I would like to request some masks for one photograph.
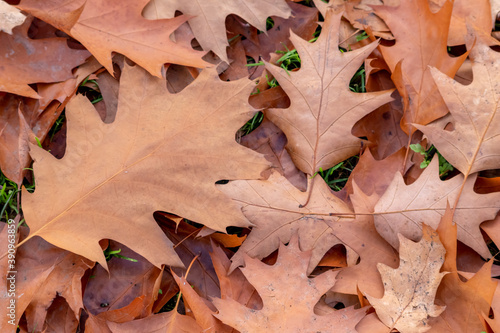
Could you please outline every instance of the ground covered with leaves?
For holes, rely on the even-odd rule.
[[[500,90],[500,50],[495,23],[500,4],[496,1],[439,0],[331,1],[248,0],[232,1],[129,0],[17,1],[0,2],[0,301],[0,332],[272,332],[500,332],[500,295],[497,284],[500,268],[495,261],[500,241]]]

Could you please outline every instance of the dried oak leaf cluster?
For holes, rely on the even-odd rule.
[[[9,224],[1,223],[0,332],[171,332],[500,332],[500,295],[497,289],[498,266],[492,264],[500,241],[500,118],[500,57],[494,24],[499,7],[498,1],[436,0],[347,1],[229,0],[108,0],[0,1],[0,170],[17,185],[36,181],[35,192],[22,191],[22,214],[17,214],[16,252],[8,256]],[[334,192],[320,174],[357,154],[360,158],[341,192]],[[281,67],[279,58],[293,49],[300,59],[300,68],[292,70]],[[259,111],[263,112],[262,124],[245,136],[240,128]],[[351,91],[348,84],[363,67],[365,93]],[[440,151],[430,162],[409,148],[415,144]],[[103,97],[92,101],[80,93],[82,85],[98,91]],[[63,128],[47,135],[64,110]],[[439,174],[443,159],[455,170]]]

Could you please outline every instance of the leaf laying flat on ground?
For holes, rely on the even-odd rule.
[[[126,67],[121,77],[118,112],[113,124],[104,124],[87,99],[80,96],[75,97],[67,108],[68,126],[68,142],[65,156],[59,161],[42,149],[31,146],[37,187],[34,194],[23,192],[23,210],[31,232],[30,237],[40,236],[55,245],[106,265],[101,248],[98,244],[99,239],[113,239],[125,245],[159,267],[163,264],[182,266],[169,241],[154,221],[152,215],[155,210],[164,210],[206,225],[213,229],[223,231],[229,225],[242,226],[250,225],[238,206],[216,188],[215,182],[222,179],[256,179],[269,163],[260,155],[236,143],[234,135],[238,129],[253,113],[247,101],[254,84],[248,80],[220,82],[214,69],[202,72],[195,82],[178,94],[169,94],[164,80],[153,77],[138,67]],[[221,121],[226,125],[220,129]]]
[[[148,20],[141,16],[141,12],[149,0],[125,1],[116,0],[102,1],[97,0],[77,1],[54,0],[41,2],[34,0],[22,0],[18,7],[27,12],[51,24],[69,34],[83,44],[112,75],[113,73],[111,57],[112,52],[123,54],[141,66],[153,75],[160,77],[163,64],[168,63],[173,63],[196,67],[205,67],[209,64],[200,58],[206,53],[171,42],[169,36],[188,18],[181,16],[168,20]]]
[[[279,247],[280,243],[288,242],[294,233],[299,233],[302,248],[312,250],[311,261],[307,272],[311,272],[327,251],[332,247],[340,242],[325,223],[326,219],[336,220],[340,218],[331,216],[330,213],[338,213],[353,214],[346,204],[332,194],[330,189],[320,176],[314,178],[315,186],[308,205],[299,209],[299,204],[305,201],[308,194],[297,189],[285,178],[275,172],[267,180],[248,181],[240,180],[231,182],[226,185],[219,186],[219,188],[241,206],[246,217],[255,225],[247,238],[232,259],[232,269],[242,264],[245,253],[253,258],[261,259],[269,255]]]
[[[225,22],[227,16],[231,14],[235,14],[247,21],[250,24],[262,31],[266,31],[266,19],[270,16],[277,16],[287,18],[290,16],[291,11],[287,4],[284,0],[208,0],[201,1],[166,0],[152,0],[146,7],[143,12],[144,16],[149,19],[170,18],[174,17],[176,9],[186,15],[192,16],[188,21],[195,36],[203,49],[207,51],[211,50],[223,60],[227,62],[226,47],[229,45],[226,33]]]
[[[250,309],[234,300],[230,299],[214,299],[213,302],[219,311],[216,317],[226,324],[242,332],[354,332],[354,327],[365,314],[365,310],[343,309],[350,311],[347,315],[344,310],[321,316],[314,314],[314,307],[324,293],[334,285],[336,273],[331,270],[313,278],[308,278],[306,274],[311,255],[310,251],[302,252],[299,247],[297,235],[290,240],[289,246],[281,244],[277,261],[273,266],[269,266],[256,259],[245,257],[245,267],[240,269],[250,283],[255,287],[262,298],[264,306],[261,310]],[[294,291],[300,289],[300,294]]]
[[[424,224],[422,238],[417,244],[400,235],[400,265],[396,270],[379,263],[378,267],[385,287],[384,298],[378,299],[367,295],[368,299],[376,311],[378,316],[388,327],[396,328],[402,333],[426,332],[430,329],[427,316],[438,317],[445,307],[434,305],[434,299],[441,280],[446,273],[439,273],[445,259],[445,249],[441,243],[436,232]]]
[[[66,38],[53,38],[31,39],[27,37],[28,29],[32,19],[28,19],[23,25],[15,28],[12,35],[4,33],[0,33],[0,73],[0,91],[4,91],[23,96],[34,98],[40,97],[28,84],[44,82],[54,82],[63,81],[73,77],[71,70],[75,67],[83,63],[90,54],[84,50],[75,50],[68,47]]]
[[[405,112],[402,122],[402,127],[408,134],[410,123],[426,124],[445,115],[448,111],[430,74],[428,66],[435,66],[448,76],[453,77],[465,59],[467,54],[457,57],[451,57],[447,51],[447,38],[453,5],[452,1],[446,1],[441,9],[435,13],[430,11],[428,0],[416,0],[412,1],[401,1],[399,6],[395,7],[387,6],[373,6],[375,13],[386,22],[396,39],[396,43],[392,46],[380,46],[381,53],[393,74],[396,70],[397,64],[402,60],[401,69],[403,82],[399,84],[405,88],[398,88],[402,96],[409,94],[409,109]],[[432,52],[428,51],[431,45]],[[405,89],[404,93],[399,89]]]
[[[316,42],[310,43],[291,33],[290,39],[296,48],[301,59],[301,68],[295,72],[288,72],[281,68],[267,63],[266,67],[278,81],[290,98],[291,106],[286,109],[271,109],[266,113],[270,120],[283,130],[288,139],[287,149],[298,168],[307,174],[312,175],[320,169],[326,170],[360,151],[362,140],[351,134],[352,126],[361,118],[381,105],[392,100],[389,91],[357,94],[349,90],[348,83],[368,55],[377,47],[377,43],[373,43],[363,48],[350,52],[341,53],[338,48],[338,32],[341,13],[334,13],[331,9],[327,14],[321,35]]]
[[[431,69],[432,75],[454,119],[454,131],[448,131],[432,126],[415,126],[420,130],[430,139],[447,161],[466,175],[483,170],[500,168],[500,156],[497,149],[500,144],[500,114],[498,114],[500,99],[500,53],[493,51],[480,37],[470,54],[474,79],[471,84],[464,86],[445,75],[435,68]]]
[[[447,202],[455,202],[458,195],[462,194],[455,209],[454,219],[458,227],[458,239],[476,251],[482,256],[486,258],[491,256],[478,226],[483,222],[494,218],[499,210],[500,193],[478,194],[473,190],[476,175],[467,178],[462,192],[462,186],[464,178],[461,174],[443,182],[439,178],[439,164],[438,159],[436,155],[430,164],[416,181],[410,185],[406,185],[400,173],[396,174],[388,188],[375,207],[375,224],[379,233],[394,247],[398,249],[398,232],[408,238],[414,240],[419,239],[421,232],[421,223],[423,222],[436,229],[446,209]]]
[[[437,297],[446,308],[444,312],[437,318],[432,318],[429,322],[436,332],[442,333],[469,332],[478,332],[487,331],[484,326],[483,314],[489,316],[490,306],[498,283],[491,278],[491,272],[492,260],[484,264],[480,271],[466,282],[463,282],[457,271],[457,226],[453,224],[451,211],[448,207],[440,223],[437,231],[441,241],[446,250],[446,255],[443,270],[450,272],[443,279],[440,287],[438,290]]]

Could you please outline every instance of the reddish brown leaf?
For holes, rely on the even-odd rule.
[[[151,21],[144,18],[141,13],[148,0],[125,2],[115,0],[103,2],[95,0],[67,2],[63,0],[53,0],[41,3],[35,0],[22,0],[18,7],[66,32],[84,45],[112,75],[113,73],[111,57],[111,52],[117,52],[126,56],[141,66],[153,75],[161,77],[161,70],[164,63],[176,63],[188,66],[205,67],[209,64],[201,59],[204,53],[172,42],[169,37],[180,25],[186,21],[186,17],[181,16],[168,20],[157,20]]]

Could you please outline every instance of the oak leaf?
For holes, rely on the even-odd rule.
[[[247,21],[250,24],[262,31],[266,31],[266,19],[270,16],[277,16],[287,18],[291,15],[291,11],[285,0],[240,0],[236,1],[226,0],[222,1],[216,0],[192,1],[174,0],[152,0],[144,9],[143,14],[147,19],[173,18],[177,10],[191,17],[188,21],[196,38],[204,50],[208,51],[212,50],[216,54],[223,60],[227,62],[226,47],[229,45],[226,33],[225,21],[227,16],[231,14],[235,14]]]
[[[225,185],[220,185],[219,188],[241,206],[244,214],[254,225],[252,231],[232,258],[231,270],[243,263],[244,255],[260,259],[266,257],[278,248],[280,243],[289,241],[294,233],[299,233],[301,247],[312,251],[308,272],[310,273],[328,250],[335,245],[340,243],[324,220],[339,220],[337,216],[330,216],[330,213],[336,213],[353,214],[344,202],[333,195],[331,190],[321,177],[317,176],[313,180],[315,184],[308,205],[299,209],[299,204],[305,201],[308,194],[297,189],[286,178],[274,172],[267,180],[237,180]]]
[[[428,66],[435,66],[448,76],[453,77],[467,56],[467,54],[457,57],[451,57],[447,51],[447,45],[448,31],[454,2],[446,1],[439,11],[435,13],[431,12],[428,0],[416,0],[414,1],[401,1],[399,6],[395,7],[389,6],[373,6],[375,14],[381,17],[388,25],[396,40],[395,46],[380,46],[380,50],[385,61],[394,74],[397,70],[397,66],[399,62],[403,81],[396,85],[401,96],[409,95],[409,107],[405,112],[401,124],[404,131],[408,133],[412,132],[410,123],[426,124],[445,115],[448,111],[431,76]],[[428,51],[429,45],[432,45],[432,52]]]
[[[178,27],[186,21],[187,17],[181,16],[166,20],[147,20],[141,14],[144,7],[149,0],[127,1],[112,0],[108,1],[90,0],[86,1],[82,0],[75,1],[53,0],[41,2],[34,0],[22,0],[17,7],[53,25],[75,38],[87,48],[112,75],[113,69],[111,57],[113,51],[124,55],[134,61],[153,75],[160,77],[162,68],[165,63],[173,63],[196,67],[205,67],[209,64],[200,58],[206,53],[172,42],[169,37]]]
[[[301,68],[295,72],[289,72],[279,67],[266,63],[266,67],[278,81],[290,98],[291,106],[286,109],[269,109],[266,114],[270,120],[283,130],[288,139],[287,149],[297,167],[306,174],[312,176],[321,169],[326,170],[360,151],[362,140],[351,134],[351,129],[357,121],[381,105],[392,100],[388,91],[357,94],[349,90],[348,83],[368,55],[377,47],[377,43],[373,43],[363,48],[354,51],[342,53],[338,48],[338,31],[341,14],[329,9],[320,36],[316,42],[310,43],[291,33],[290,39],[296,48],[301,59]]]
[[[158,267],[164,264],[182,266],[169,241],[153,220],[152,212],[162,209],[206,225],[215,230],[224,231],[227,226],[248,226],[249,222],[243,215],[238,206],[216,188],[215,182],[221,179],[257,179],[269,164],[261,155],[237,144],[234,137],[236,131],[253,113],[247,101],[253,84],[249,79],[226,83],[218,80],[215,69],[206,70],[190,85],[178,94],[169,94],[163,80],[152,76],[138,67],[126,67],[122,73],[118,109],[115,121],[110,124],[104,124],[87,99],[80,96],[75,97],[67,107],[68,137],[66,155],[59,161],[40,148],[32,146],[37,189],[33,194],[23,192],[23,210],[31,231],[30,237],[39,236],[60,247],[106,265],[101,248],[97,242],[101,239],[113,239],[125,245]],[[219,128],[222,121],[225,125],[224,129]],[[198,168],[202,168],[205,172],[199,173]]]
[[[257,259],[245,258],[245,267],[240,269],[250,283],[256,288],[263,301],[263,308],[259,310],[250,309],[234,300],[230,299],[214,299],[213,303],[220,312],[214,316],[226,324],[242,332],[286,332],[290,331],[299,332],[355,332],[354,328],[357,323],[365,314],[365,309],[355,310],[351,308],[345,309],[323,316],[315,315],[314,307],[324,293],[334,285],[336,272],[330,270],[314,278],[308,278],[306,274],[311,255],[310,251],[302,252],[299,247],[298,237],[296,234],[290,241],[288,246],[281,244],[277,261],[273,266],[268,266]],[[300,289],[300,293],[295,292]]]
[[[444,261],[445,249],[441,243],[438,234],[428,226],[423,225],[423,237],[417,244],[400,235],[400,265],[396,270],[382,264],[377,265],[384,282],[385,292],[383,299],[378,299],[367,295],[368,299],[376,311],[381,321],[391,328],[395,328],[402,333],[427,332],[430,328],[428,321],[428,316],[437,317],[443,312],[445,308],[434,304],[434,299],[441,280],[446,273],[439,272]]]
[[[75,50],[68,47],[66,38],[53,38],[31,39],[27,36],[28,30],[33,18],[29,18],[20,26],[14,28],[12,36],[6,33],[0,33],[0,61],[2,65],[0,68],[0,91],[9,92],[15,94],[32,98],[40,98],[39,94],[29,87],[28,84],[44,82],[54,82],[67,80],[73,77],[71,70],[75,67],[83,63],[90,54],[84,50]]]
[[[415,241],[421,234],[421,223],[424,222],[436,229],[446,209],[447,202],[455,202],[460,195],[455,211],[454,219],[458,227],[458,239],[486,258],[491,256],[478,226],[483,222],[494,218],[499,210],[498,203],[500,199],[500,193],[478,194],[473,191],[476,174],[469,177],[464,181],[463,175],[458,175],[444,182],[439,179],[439,162],[436,156],[418,179],[412,185],[406,185],[400,173],[396,174],[388,188],[375,207],[375,224],[379,233],[394,247],[398,248],[397,232]]]
[[[454,131],[443,130],[433,126],[415,126],[426,135],[448,161],[465,175],[484,170],[500,168],[500,156],[498,152],[500,133],[500,116],[497,112],[500,99],[500,88],[498,84],[500,77],[500,55],[492,49],[479,37],[470,54],[474,79],[471,84],[464,86],[445,75],[435,68],[431,68],[432,75],[454,119]]]
[[[453,215],[451,210],[448,206],[437,230],[440,240],[446,250],[445,260],[443,266],[443,270],[450,272],[443,279],[440,287],[438,290],[437,297],[446,308],[444,312],[437,318],[432,318],[429,322],[436,332],[443,332],[447,333],[458,332],[477,332],[486,331],[482,315],[488,316],[492,302],[498,283],[491,278],[491,268],[493,263],[493,259],[484,264],[482,268],[465,282],[463,282],[464,277],[460,276],[457,270],[457,225],[454,225],[452,219]]]

